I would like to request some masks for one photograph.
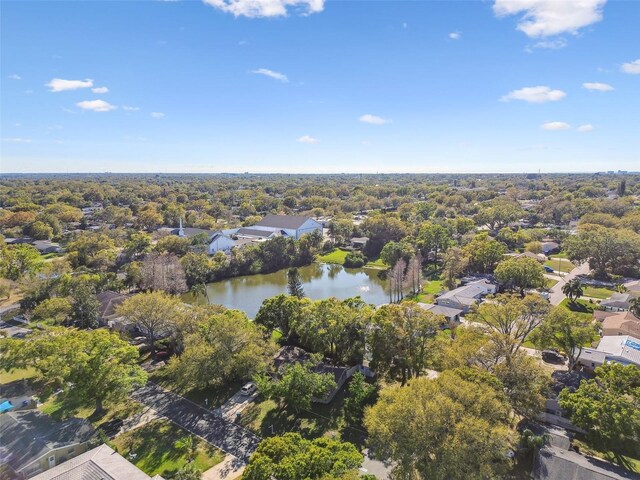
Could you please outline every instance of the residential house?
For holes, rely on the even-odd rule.
[[[577,363],[586,370],[592,370],[601,365],[607,362],[617,362],[625,365],[630,364],[634,364],[640,367],[640,339],[629,335],[603,336],[596,349],[590,348],[584,348],[579,357]]]
[[[611,311],[622,311],[629,310],[630,306],[630,300],[634,297],[629,293],[615,293],[607,299],[600,302],[600,306],[606,310]]]
[[[601,329],[603,337],[604,336],[629,335],[640,339],[640,319],[628,311],[624,312],[614,313],[612,315],[608,315],[602,322]]]
[[[369,239],[368,237],[354,237],[350,239],[350,246],[355,249],[362,250],[365,246]]]
[[[97,294],[96,297],[100,303],[100,306],[98,319],[99,325],[108,327],[111,329],[123,332],[132,333],[134,329],[134,324],[129,322],[123,317],[117,314],[117,309],[126,299],[130,298],[131,295],[124,294],[112,291],[104,291]]]
[[[638,479],[637,474],[613,464],[597,458],[585,456],[575,451],[551,445],[546,445],[536,451],[532,476],[534,480],[615,480]]]
[[[36,410],[25,410],[0,414],[0,470],[10,478],[21,479],[26,479],[50,469],[63,462],[87,451],[89,441],[94,435],[95,431],[87,419],[72,418],[62,422],[57,422],[50,417]]]
[[[530,258],[535,260],[543,264],[546,260],[546,256],[542,254],[537,254],[532,252],[526,251],[524,252],[510,255],[512,256],[512,257],[517,259],[524,258]]]
[[[557,242],[551,241],[544,241],[546,242],[542,242],[541,246],[542,248],[542,252],[547,256],[551,254],[558,253],[560,250],[560,246]]]
[[[460,323],[460,316],[464,313],[462,309],[453,308],[441,305],[421,303],[417,303],[420,307],[433,313],[436,315],[441,315],[445,317],[447,321],[447,326],[451,327],[456,325]]]
[[[32,480],[73,480],[77,479],[96,480],[165,480],[159,474],[151,477],[138,468],[108,446],[103,444],[35,476]]]
[[[474,305],[480,302],[483,297],[490,294],[495,294],[497,290],[497,286],[484,279],[469,282],[465,285],[449,291],[439,296],[435,301],[436,305],[462,310],[465,313],[469,312]]]
[[[62,251],[62,249],[58,243],[52,242],[48,240],[37,240],[31,243],[41,254],[58,253]]]

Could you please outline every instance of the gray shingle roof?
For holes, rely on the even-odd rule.
[[[260,226],[273,228],[288,229],[297,229],[301,227],[310,217],[303,216],[281,215],[266,215],[261,221],[256,224],[256,226]]]
[[[149,480],[150,477],[108,446],[103,444],[36,476],[31,480]],[[163,479],[159,475],[153,479]]]
[[[533,475],[534,480],[612,480],[639,479],[638,475],[605,461],[585,456],[573,451],[566,450],[552,446],[546,446],[538,451],[535,460]]]
[[[260,237],[268,237],[274,234],[274,232],[269,230],[262,230],[254,228],[250,228],[244,227],[246,228],[241,228],[237,230],[237,235],[242,235]]]
[[[86,419],[72,418],[62,422],[57,422],[49,416],[34,410],[27,411],[10,412],[0,415],[0,456],[3,462],[8,464],[15,471],[27,466],[32,462],[52,450],[68,446],[87,442],[94,435],[94,429]]]

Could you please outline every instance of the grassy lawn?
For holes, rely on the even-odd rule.
[[[567,273],[574,269],[575,265],[567,259],[561,258],[554,258],[556,259],[547,260],[544,265],[552,268],[557,271]]]
[[[586,318],[590,318],[593,316],[593,312],[596,307],[596,304],[582,299],[578,299],[575,304],[571,304],[568,298],[565,298],[559,305],[559,306],[579,314]]]
[[[343,387],[330,404],[326,405],[317,403],[313,404],[311,411],[302,411],[296,414],[294,410],[282,410],[274,400],[267,400],[261,397],[244,411],[240,418],[239,423],[262,437],[276,436],[291,431],[299,433],[306,438],[316,438],[322,436],[331,436],[360,445],[365,432],[359,428],[348,425],[344,417],[344,407],[345,391]]]
[[[414,298],[410,298],[413,300],[424,303],[431,303],[435,300],[435,295],[439,293],[444,290],[443,281],[439,280],[435,280],[431,281],[428,281],[421,292]]]
[[[349,251],[337,248],[326,254],[316,257],[317,262],[343,265],[346,257]],[[364,268],[386,269],[388,266],[378,258],[372,258],[365,264]]]
[[[547,278],[545,278],[545,288],[550,289],[554,287],[558,282],[558,280]]]
[[[633,456],[629,456],[629,452],[624,452],[625,454],[609,451],[600,451],[589,445],[581,439],[576,438],[573,443],[580,448],[580,453],[603,459],[621,466],[635,473],[640,473],[640,452],[634,452]]]
[[[591,297],[599,299],[605,299],[609,298],[613,294],[617,292],[606,288],[601,288],[589,286],[585,286],[583,290],[585,291],[583,295],[587,297]]]
[[[350,252],[342,249],[337,248],[326,254],[318,256],[316,260],[323,263],[330,263],[343,265],[347,254]]]
[[[166,373],[164,367],[152,372],[149,379],[154,382],[169,390],[179,394],[195,403],[210,408],[220,407],[225,402],[242,387],[245,382],[237,382],[220,386],[214,386],[203,389],[194,389],[186,391],[180,388],[174,382]]]
[[[39,408],[42,412],[47,414],[58,420],[64,419],[73,416],[81,418],[88,418],[94,427],[98,428],[103,424],[113,420],[123,420],[143,411],[145,406],[130,399],[118,403],[106,402],[104,406],[105,410],[104,415],[97,417],[92,416],[95,406],[75,403],[72,399],[66,399],[61,395],[48,398]]]
[[[0,384],[4,384],[12,382],[18,380],[33,378],[36,374],[35,369],[29,367],[25,369],[16,369],[10,372],[4,371],[0,371]]]
[[[188,454],[175,448],[175,442],[190,435],[187,431],[164,419],[157,419],[133,430],[124,433],[115,438],[113,442],[118,452],[150,476],[158,474],[166,478],[170,478],[187,463]],[[194,437],[197,447],[194,461],[196,466],[200,471],[204,471],[221,462],[224,458],[224,454],[199,438]]]
[[[550,255],[550,258],[559,258],[566,259],[568,258],[566,253],[562,252],[556,254]]]

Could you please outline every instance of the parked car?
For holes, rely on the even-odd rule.
[[[249,396],[253,394],[257,389],[257,388],[256,384],[252,382],[247,382],[241,389],[241,395],[245,396]]]
[[[556,351],[552,350],[544,350],[542,353],[542,359],[547,362],[552,363],[564,363],[565,359],[564,358],[561,354]]]
[[[544,267],[545,272],[550,273],[554,273],[554,269],[553,268],[546,265]]]

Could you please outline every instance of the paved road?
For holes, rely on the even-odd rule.
[[[550,303],[555,306],[559,305],[566,297],[562,291],[562,287],[568,282],[574,278],[579,275],[584,275],[588,274],[590,270],[588,262],[585,262],[578,266],[568,273],[563,277],[550,276],[549,278],[559,279],[558,283],[552,287],[550,297]]]
[[[219,417],[207,410],[174,393],[168,391],[150,381],[148,384],[132,393],[133,399],[153,409],[161,416],[165,417],[186,430],[201,437],[214,446],[242,461],[247,461],[258,445],[261,438],[236,424]]]

